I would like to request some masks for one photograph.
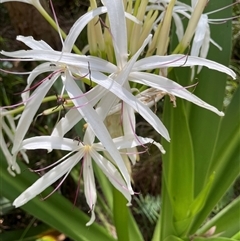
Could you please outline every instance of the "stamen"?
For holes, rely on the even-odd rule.
[[[160,65],[159,66],[160,69],[160,66],[164,66],[172,63],[178,62],[178,61],[183,59],[187,56],[185,55],[183,55],[183,56],[176,60],[169,61],[164,63]]]
[[[38,169],[34,169],[28,168],[28,170],[32,171],[30,172],[35,172],[35,173],[44,171],[55,166],[66,159],[67,158],[75,152],[76,151],[73,151],[69,153],[57,161],[43,168]]]
[[[51,8],[54,18],[54,20],[55,20],[58,32],[62,45],[63,46],[64,46],[64,42],[62,37],[59,25],[56,15],[56,13],[54,9],[54,7],[52,1],[52,0],[49,1]]]
[[[225,9],[233,6],[239,3],[240,3],[240,1],[238,0],[234,3],[230,4],[218,9],[214,10],[205,14],[209,15],[220,11],[221,11]]]
[[[48,80],[50,80],[55,74],[60,72],[62,70],[58,70],[54,72],[49,74],[49,75],[37,83],[31,87],[27,89],[24,90],[24,91],[16,93],[14,94],[16,95],[24,93],[34,89],[45,81]]]
[[[14,108],[18,106],[24,105],[24,103],[26,103],[31,100],[34,96],[32,96],[27,99],[17,104],[6,106],[0,107],[0,110],[10,108]]]
[[[80,108],[85,106],[93,102],[95,106],[96,102],[96,98],[98,101],[99,97],[100,95],[101,97],[101,93],[97,93],[99,94],[91,98],[88,98],[91,100],[89,100],[85,103],[81,105],[72,107],[72,108],[76,109],[74,108]],[[70,98],[68,99],[70,100],[79,99],[77,98],[87,97],[88,94],[89,96],[89,92],[85,92],[87,93],[83,93],[82,95]]]
[[[23,75],[28,75],[32,73],[31,71],[29,72],[18,72],[6,70],[0,68],[0,71],[4,73],[10,74]]]
[[[65,175],[63,178],[54,190],[48,194],[48,195],[43,198],[40,199],[43,201],[47,199],[47,198],[51,196],[54,192],[58,190],[64,181],[65,181],[71,170],[71,168]]]
[[[100,21],[101,26],[102,26],[108,30],[111,36],[112,36],[110,29],[101,18],[100,16],[98,19],[98,20],[94,25],[94,26],[98,24]]]

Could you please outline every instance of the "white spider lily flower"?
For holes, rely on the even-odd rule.
[[[64,51],[62,52],[55,51],[46,46],[47,44],[42,41],[35,41],[31,38],[20,37],[19,39],[25,42],[32,50],[11,52],[11,53],[2,51],[1,53],[7,56],[15,58],[20,58],[26,60],[44,60],[49,62],[43,64],[36,70],[37,74],[33,73],[28,84],[31,84],[33,80],[38,74],[49,71],[52,67],[54,70],[54,74],[51,78],[46,80],[33,92],[28,101],[18,125],[14,141],[14,145],[12,151],[14,154],[18,152],[20,145],[35,114],[43,98],[59,75],[56,75],[60,73],[64,87],[70,98],[73,98],[73,102],[78,108],[80,114],[92,128],[97,137],[108,149],[109,153],[117,164],[117,165],[129,187],[130,185],[130,178],[121,156],[118,154],[110,136],[103,122],[104,118],[100,117],[90,104],[91,100],[86,98],[76,83],[72,75],[72,70],[76,75],[83,76],[89,75],[89,66],[90,64],[92,80],[101,85],[106,89],[115,93],[118,88],[111,78],[110,78],[99,71],[114,73],[118,71],[117,67],[106,61],[95,57],[72,54],[67,52],[71,50],[70,46],[74,44],[75,32],[71,31],[72,35],[72,39],[68,34],[64,46]],[[134,109],[142,114],[144,118],[150,121],[158,131],[162,135],[169,140],[168,132],[159,119],[153,112],[139,101],[136,104],[136,98],[123,87],[116,92],[119,92],[118,96],[125,102],[130,102]],[[83,21],[78,23],[80,27],[78,30],[83,28],[83,25],[87,23],[86,19],[90,21],[93,16],[86,13],[87,18],[82,18]],[[99,98],[101,97],[98,92],[95,92],[95,97]],[[103,13],[97,9],[91,12]],[[111,88],[114,83],[115,89]],[[112,103],[109,101],[105,98],[108,103]],[[104,78],[107,80],[105,84]],[[103,113],[107,113],[106,109]],[[104,95],[103,90],[101,95]],[[80,96],[82,98],[75,98]]]
[[[94,160],[101,170],[102,170],[114,187],[118,189],[125,197],[128,201],[129,206],[131,203],[131,197],[134,193],[132,189],[130,189],[116,166],[110,161],[100,154],[101,152],[105,152],[109,154],[108,151],[101,142],[97,143],[94,143],[95,135],[90,128],[87,128],[83,141],[81,142],[71,139],[54,136],[43,136],[26,139],[22,142],[21,149],[29,150],[42,149],[55,149],[67,151],[71,152],[56,162],[56,166],[40,178],[31,186],[27,189],[14,200],[13,206],[18,207],[23,205],[36,196],[57,180],[62,177],[66,178],[74,166],[82,160],[85,197],[92,214],[90,220],[86,225],[90,225],[94,222],[95,218],[94,210],[97,197],[97,195],[94,177],[92,165],[92,160]],[[135,147],[139,145],[133,137],[124,136],[112,139],[118,150]],[[152,143],[161,149],[161,146],[150,138],[146,138],[138,137],[138,139],[143,144]]]
[[[121,157],[118,153],[106,128],[103,122],[96,112],[85,97],[72,75],[72,72],[85,67],[88,69],[90,62],[91,69],[99,71],[114,71],[116,67],[110,63],[104,60],[95,57],[79,55],[51,50],[46,48],[46,43],[42,41],[36,41],[31,38],[20,37],[20,40],[25,41],[28,46],[36,49],[33,50],[19,51],[9,53],[2,51],[2,53],[8,56],[18,58],[20,57],[25,58],[31,58],[31,60],[46,60],[51,62],[44,63],[37,67],[33,73],[29,77],[28,86],[30,86],[35,77],[40,74],[49,71],[54,71],[52,76],[41,83],[31,95],[27,103],[20,119],[16,130],[12,152],[15,156],[19,149],[22,141],[28,129],[31,122],[40,105],[42,100],[54,82],[59,76],[62,78],[63,86],[71,98],[82,96],[80,98],[72,100],[75,106],[80,106],[82,107],[77,109],[84,118],[93,129],[98,138],[109,150],[110,155],[114,158],[122,174],[129,186],[130,186],[130,179],[127,170]],[[80,71],[76,73],[81,75]],[[102,63],[100,65],[96,63]]]
[[[9,53],[2,51],[2,54],[12,57],[24,59],[49,61],[49,67],[42,72],[49,71],[49,68],[55,68],[55,66],[50,66],[50,62],[55,64],[59,72],[63,70],[63,65],[65,71],[62,77],[63,84],[65,89],[73,100],[74,105],[79,107],[78,110],[80,114],[93,129],[100,141],[111,149],[115,148],[110,143],[110,137],[102,122],[105,118],[111,109],[119,100],[123,100],[123,105],[128,105],[134,110],[144,117],[165,139],[170,140],[167,130],[156,115],[146,106],[130,93],[129,80],[152,87],[188,100],[200,106],[211,110],[220,115],[224,114],[201,100],[178,84],[168,79],[161,76],[142,72],[144,70],[149,70],[164,67],[187,66],[202,65],[227,73],[234,77],[235,73],[224,66],[209,60],[188,56],[178,55],[162,56],[153,56],[137,61],[140,54],[151,39],[151,35],[148,36],[141,47],[132,58],[128,62],[126,20],[122,1],[118,0],[114,1],[106,0],[105,2],[106,6],[87,13],[79,19],[83,21],[77,21],[72,28],[65,42],[63,52],[54,51],[45,48],[43,42],[34,41],[29,38],[22,38],[30,48],[34,48],[34,50],[20,51]],[[89,56],[77,55],[70,53],[76,38],[86,24],[94,17],[108,10],[110,26],[113,41],[114,50],[117,62],[117,67],[111,63],[96,57]],[[50,80],[44,82],[34,91],[30,100],[27,104],[17,129],[13,152],[16,152],[26,132],[39,104],[57,77],[55,73]],[[84,95],[73,79],[72,72],[79,76],[85,76],[89,75],[89,64],[91,69],[91,79],[101,87],[94,87],[96,102],[101,99],[98,104],[95,112],[92,107],[91,99]],[[125,115],[126,121],[123,123],[129,123],[133,126],[125,128],[134,130],[135,121],[131,119],[132,113]],[[123,166],[119,169],[124,172],[123,176],[127,176]],[[111,74],[107,76],[101,72]],[[118,162],[121,167],[120,158]],[[81,96],[80,99],[75,97]],[[98,90],[101,90],[99,95]]]
[[[18,164],[16,162],[16,157],[11,154],[9,150],[9,146],[13,144],[14,138],[14,134],[16,130],[15,120],[14,119],[10,112],[3,109],[0,113],[0,146],[8,164],[8,168],[7,169],[9,173],[13,176],[20,173],[20,168]],[[20,152],[24,160],[28,163],[28,157],[23,149]]]

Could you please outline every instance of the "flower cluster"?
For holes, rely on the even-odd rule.
[[[137,6],[126,0],[102,0],[102,6],[98,7],[95,1],[90,1],[91,5],[89,11],[77,20],[63,42],[62,51],[56,51],[43,41],[37,41],[30,37],[17,36],[17,40],[23,42],[30,49],[11,52],[1,51],[2,55],[9,57],[8,61],[41,61],[42,63],[32,70],[28,77],[26,87],[22,94],[22,103],[24,107],[19,120],[15,129],[9,116],[9,122],[14,133],[7,134],[13,144],[11,155],[6,144],[2,142],[1,147],[8,160],[10,173],[20,171],[16,161],[16,154],[28,150],[45,149],[49,151],[56,149],[70,152],[55,163],[55,167],[44,175],[16,199],[13,204],[17,207],[23,205],[61,177],[65,178],[77,163],[82,162],[85,196],[92,214],[91,220],[86,225],[90,225],[95,219],[94,210],[97,197],[92,164],[92,160],[96,163],[115,188],[122,192],[130,204],[131,197],[134,193],[131,186],[131,178],[127,167],[126,160],[134,164],[140,154],[137,150],[138,146],[146,148],[146,144],[151,143],[157,146],[161,152],[165,152],[162,146],[149,137],[141,137],[136,134],[136,113],[140,114],[163,138],[170,142],[169,133],[159,118],[150,108],[160,99],[167,94],[173,98],[177,97],[182,98],[222,116],[222,112],[202,100],[182,86],[167,77],[167,69],[174,67],[204,66],[211,69],[225,73],[235,79],[235,73],[227,67],[213,61],[206,59],[206,51],[198,58],[199,42],[194,40],[191,55],[177,54],[166,55],[172,16],[177,27],[177,35],[181,46],[189,42],[194,34],[196,39],[202,29],[200,24],[207,16],[202,14],[207,1],[200,1],[192,6],[188,6],[178,1],[141,1]],[[55,82],[61,82],[62,90],[58,100],[59,108],[67,106],[65,116],[61,118],[55,126],[50,136],[38,136],[24,139],[41,104]],[[76,53],[72,52],[76,40],[86,26],[88,27],[88,44],[82,52]],[[70,130],[81,123],[85,122],[85,134],[81,141],[64,137]],[[111,117],[118,115],[119,129],[115,134],[111,129]],[[179,15],[189,18],[189,25],[184,35],[184,28]],[[40,2],[26,0],[21,2],[30,3],[43,12]],[[32,83],[38,76],[47,73],[47,77],[36,84]],[[5,133],[10,133],[9,127],[1,120],[1,128]],[[80,83],[84,83],[92,87],[87,91]],[[7,106],[3,107],[0,112],[5,116]],[[101,15],[107,13],[106,22],[102,20]],[[57,107],[49,112],[54,113]],[[201,39],[201,46],[205,41]],[[2,131],[0,135],[2,140],[3,136]]]

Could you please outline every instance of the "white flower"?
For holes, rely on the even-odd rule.
[[[93,159],[108,178],[115,188],[116,188],[127,198],[129,206],[131,203],[131,197],[134,193],[131,187],[126,182],[117,168],[115,167],[116,163],[112,163],[98,152],[105,152],[109,155],[108,151],[101,142],[97,143],[94,143],[95,135],[90,128],[87,128],[83,141],[81,142],[71,139],[54,136],[43,136],[30,138],[23,141],[22,144],[21,149],[31,150],[40,149],[57,149],[71,152],[56,162],[56,166],[40,178],[31,186],[23,192],[20,196],[16,198],[13,204],[16,208],[23,205],[40,193],[57,180],[63,176],[65,179],[75,165],[82,160],[85,197],[92,214],[90,221],[85,225],[90,225],[94,222],[95,218],[94,210],[97,196],[92,164]],[[132,135],[112,139],[118,150],[135,147],[139,145],[143,145],[151,142],[161,149],[161,147],[158,143],[154,143],[152,139],[148,138],[137,137],[140,142],[136,142]]]
[[[7,56],[24,59],[25,60],[42,60],[49,61],[38,66],[29,76],[27,89],[31,85],[36,76],[42,73],[52,71],[53,73],[41,83],[31,95],[28,100],[17,127],[12,151],[14,155],[18,152],[22,141],[35,114],[40,105],[42,100],[56,79],[60,76],[63,82],[63,90],[65,89],[75,105],[80,114],[91,127],[99,140],[107,149],[109,153],[115,161],[128,186],[130,185],[130,179],[125,165],[121,157],[118,153],[106,128],[103,122],[103,118],[92,107],[91,99],[87,99],[87,94],[83,94],[81,90],[76,83],[76,81],[73,77],[73,74],[77,76],[85,76],[89,75],[89,65],[91,69],[92,75],[97,74],[98,83],[100,82],[105,89],[102,88],[99,94],[99,86],[93,89],[94,96],[93,100],[97,102],[109,88],[113,84],[113,80],[100,72],[117,72],[117,67],[106,61],[95,57],[72,54],[68,52],[74,44],[73,40],[76,36],[75,32],[70,31],[70,35],[72,32],[72,38],[69,34],[64,45],[63,52],[54,51],[44,41],[36,41],[29,37],[18,37],[18,39],[22,41],[33,50],[11,52],[11,53],[2,51],[1,53]],[[150,120],[159,130],[163,126],[159,119],[144,105],[126,90],[121,88],[122,89],[117,90],[125,102],[131,101],[136,111],[140,111],[145,118]],[[82,22],[79,22],[78,29],[83,29],[84,25],[94,17],[94,15],[88,13],[84,16],[82,16]],[[92,13],[102,13],[105,8],[100,8],[92,11]],[[108,105],[103,109],[103,113],[107,113]],[[103,79],[107,79],[107,85],[103,83]],[[111,102],[105,97],[105,101]],[[163,135],[169,139],[169,137],[165,134]],[[110,88],[111,91],[115,92],[115,90]],[[167,133],[166,128],[165,129],[165,133]]]
[[[235,73],[228,68],[215,62],[196,57],[180,55],[160,56],[154,56],[142,59],[137,61],[141,53],[150,40],[152,35],[148,36],[141,47],[128,62],[126,20],[122,1],[118,0],[115,1],[105,0],[106,7],[98,8],[85,14],[74,24],[69,33],[64,44],[63,52],[54,51],[42,41],[35,41],[30,38],[18,37],[33,50],[22,51],[18,51],[10,53],[2,51],[1,53],[7,56],[27,60],[43,60],[48,62],[41,65],[36,68],[29,77],[28,86],[30,86],[37,75],[41,73],[51,71],[53,72],[32,94],[27,103],[24,111],[18,125],[14,142],[13,153],[17,152],[29,126],[43,98],[59,75],[63,83],[63,91],[66,90],[70,98],[71,98],[79,113],[79,118],[84,118],[94,131],[98,138],[105,147],[107,147],[110,154],[116,161],[121,172],[127,183],[129,182],[126,169],[120,156],[114,156],[115,149],[110,136],[103,123],[104,120],[113,106],[122,101],[124,134],[134,133],[135,129],[135,123],[134,110],[143,116],[165,139],[170,140],[168,133],[166,129],[158,117],[146,106],[139,101],[136,97],[131,94],[129,81],[136,82],[185,99],[220,115],[224,115],[214,107],[206,103],[188,91],[183,87],[171,80],[162,76],[144,72],[141,71],[162,68],[180,66],[189,66],[202,65],[228,74],[235,78]],[[105,12],[108,11],[110,26],[117,66],[111,63],[96,57],[72,54],[70,52],[77,37],[86,24],[96,16]],[[90,72],[89,67],[91,70],[91,79],[99,85],[84,95],[76,83],[74,76],[86,76],[90,79]],[[97,103],[96,110],[92,107]]]

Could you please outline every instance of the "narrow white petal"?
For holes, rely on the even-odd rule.
[[[174,12],[173,13],[173,18],[175,23],[176,29],[176,34],[178,38],[179,43],[183,37],[184,31],[184,29],[182,21],[180,17]]]
[[[205,58],[206,58],[209,50],[210,44],[210,30],[209,26],[208,26],[205,32],[205,36],[203,40],[202,46],[200,52],[200,57]],[[200,65],[199,67],[201,67]]]
[[[41,104],[42,100],[49,90],[55,81],[58,76],[55,76],[43,82],[32,94],[30,99],[27,103],[19,121],[16,129],[13,148],[11,153],[13,153],[17,152],[26,133],[38,109]]]
[[[85,156],[84,154],[83,165],[83,173],[84,187],[84,191],[87,203],[90,209],[92,215],[90,221],[85,225],[87,226],[91,225],[94,222],[95,218],[94,210],[97,198],[97,194],[96,189],[95,180],[93,172],[91,156],[90,156],[88,152]]]
[[[78,110],[76,109],[72,109],[67,112],[67,113],[57,124],[54,129],[51,135],[52,136],[57,136],[62,137],[78,123],[82,118],[82,117]]]
[[[134,65],[133,71],[138,71],[149,70],[158,68],[177,67],[199,66],[204,66],[210,69],[216,70],[227,74],[233,78],[234,80],[236,77],[236,75],[234,71],[227,67],[214,61],[208,60],[203,58],[178,54],[174,55],[162,56],[153,56],[142,59],[136,62]]]
[[[82,115],[80,113],[76,108],[71,108],[67,113],[57,124],[54,129],[51,135],[54,136],[63,136],[70,130],[82,119]],[[86,93],[84,95],[90,102],[92,106],[96,106],[95,105],[104,94],[106,91],[102,86],[98,85],[96,86]]]
[[[29,36],[27,37],[19,35],[16,39],[19,41],[23,42],[25,45],[32,49],[39,50],[53,50],[51,46],[46,43],[45,41],[41,40],[40,41],[34,40],[32,36]]]
[[[84,137],[83,142],[85,145],[92,145],[90,146],[95,145],[93,144],[96,136],[94,132],[90,126],[89,125],[87,129],[86,129]]]
[[[205,31],[206,33],[207,28],[209,28],[208,23],[208,18],[206,14],[202,14],[199,21],[195,32],[195,37],[194,35],[192,46],[190,55],[195,56],[199,56],[200,48],[202,47],[205,36]],[[209,39],[210,41],[210,38]]]
[[[22,61],[26,60],[29,61],[29,59],[43,61],[53,62],[61,64],[71,65],[73,66],[82,68],[86,70],[89,70],[89,66],[91,70],[102,71],[102,72],[111,73],[117,71],[117,67],[113,64],[107,61],[97,57],[91,56],[80,55],[71,53],[63,53],[59,51],[47,50],[18,50],[20,51],[8,52],[4,51],[0,51],[0,53],[6,56],[16,58],[23,58]]]
[[[113,43],[117,65],[121,68],[124,66],[127,61],[128,54],[127,51],[127,36],[126,21],[124,9],[123,2],[122,0],[113,0],[115,1],[109,0],[105,0],[104,3],[106,6],[110,24],[110,29],[113,39]]]
[[[34,137],[28,138],[22,141],[21,149],[31,150],[40,149],[46,149],[46,150],[50,149],[54,149],[70,151],[76,150],[82,146],[82,144],[77,141],[71,140],[73,139],[64,138],[56,136],[38,136]]]
[[[185,88],[173,81],[164,77],[148,73],[138,72],[132,72],[131,75],[135,82],[139,83],[159,89],[164,91],[175,96],[185,99],[199,106],[212,111],[219,115],[219,116],[223,116],[225,114],[216,108],[215,107],[210,105],[199,98],[190,92]]]
[[[123,131],[124,135],[128,135],[132,134],[132,136],[135,132],[136,126],[136,120],[135,116],[134,109],[128,105],[124,102],[122,106],[122,119]]]
[[[76,40],[86,25],[95,17],[101,14],[106,13],[107,9],[106,7],[100,7],[98,8],[88,12],[80,17],[74,24],[71,28],[67,37],[64,43],[64,47],[63,51],[66,52],[71,52],[71,51]]]
[[[113,139],[113,140],[117,148],[120,149],[131,148],[144,145],[145,144],[153,144],[158,147],[159,150],[163,153],[165,153],[165,151],[161,144],[159,143],[158,143],[151,138],[147,138],[139,136],[128,135],[120,137],[116,138]]]
[[[24,90],[22,94],[21,95],[23,101],[25,101],[29,98],[30,92],[30,90],[29,89],[36,77],[40,75],[41,74],[52,71],[52,67],[51,67],[49,62],[38,65],[36,68],[35,68],[32,70],[27,79],[27,85]]]
[[[71,171],[72,168],[78,163],[82,156],[80,155],[83,154],[79,152],[67,159],[63,162],[57,166],[52,169],[43,176],[36,181],[35,183],[28,188],[14,200],[13,205],[16,207],[20,207],[39,194],[48,187],[65,174]]]
[[[91,149],[90,153],[92,157],[97,164],[110,181],[116,189],[118,189],[125,197],[128,201],[129,205],[131,202],[131,194],[135,194],[134,193],[131,186],[129,187],[128,188],[124,180],[117,169],[116,168],[113,164],[101,155],[95,151],[96,150]]]

